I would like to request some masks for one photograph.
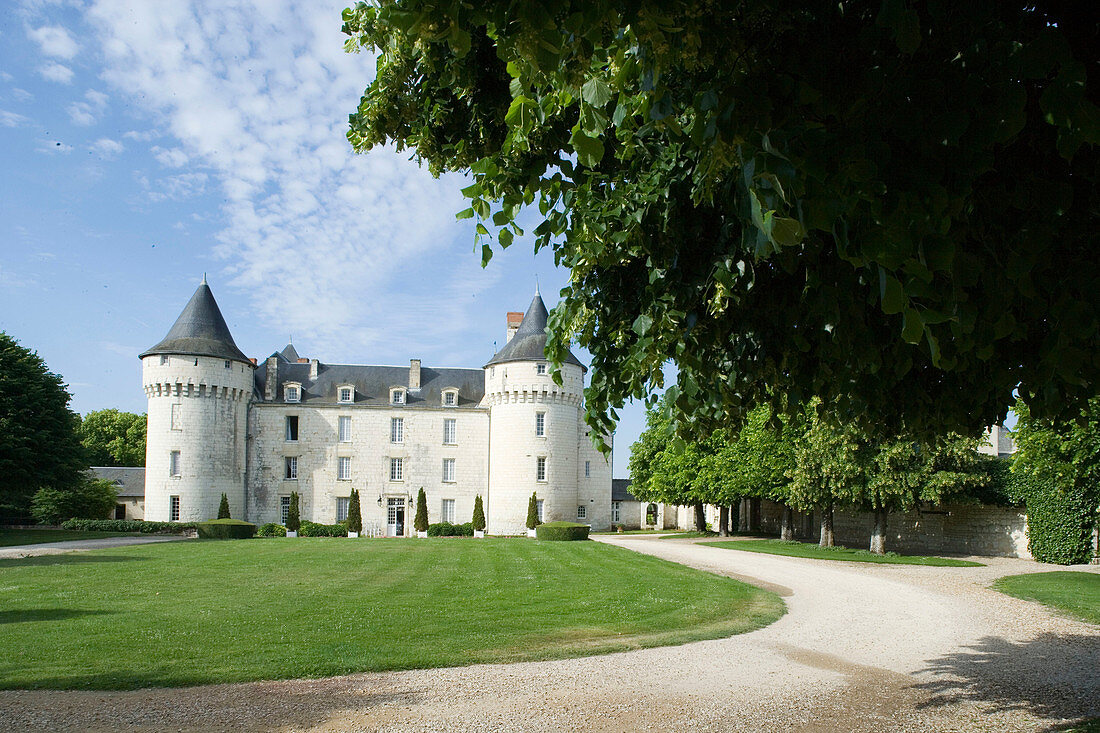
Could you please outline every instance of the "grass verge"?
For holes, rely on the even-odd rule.
[[[1,529],[0,534],[0,547],[5,547],[66,541],[140,535],[132,533],[104,532],[90,532],[48,529]]]
[[[737,540],[731,541],[700,543],[709,546],[737,550],[803,558],[873,563],[961,567],[976,567],[984,565],[977,562],[948,558],[929,556],[901,555],[894,553],[876,555],[867,550],[846,548],[841,546],[830,548],[821,548],[816,544],[793,541],[773,540]]]
[[[158,544],[0,562],[0,688],[116,689],[326,676],[359,672],[564,658],[724,637],[766,626],[786,611],[777,595],[725,578],[595,542],[541,543],[507,539],[365,540],[300,538],[292,541],[241,540]]]
[[[1100,574],[1075,571],[1054,571],[1001,577],[991,585],[996,590],[1021,599],[1036,601],[1072,617],[1095,624],[1100,624]]]

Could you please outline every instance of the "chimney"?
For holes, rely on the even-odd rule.
[[[309,360],[310,368],[310,375],[309,377],[311,381],[315,381],[318,377],[319,373],[319,363],[318,359],[314,358]]]
[[[297,361],[297,363],[302,364],[309,363],[309,358],[299,357]]]
[[[421,387],[421,359],[411,359],[410,363],[409,378],[409,382],[408,386],[410,390],[419,390]]]
[[[250,360],[253,365],[256,366],[258,362],[256,357],[251,357]]]
[[[266,368],[264,394],[265,401],[272,401],[276,398],[278,375],[278,357],[272,356],[266,360]]]
[[[506,343],[510,341],[518,329],[523,319],[523,313],[519,312],[507,312],[507,322]]]

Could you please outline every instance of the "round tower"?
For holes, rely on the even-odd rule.
[[[578,503],[578,440],[582,406],[585,367],[570,353],[561,368],[562,385],[558,385],[550,374],[550,365],[545,354],[548,311],[537,291],[518,328],[505,345],[485,366],[485,395],[490,411],[489,446],[489,488],[485,503],[487,530],[493,534],[520,534],[524,533],[529,499],[533,492],[543,503],[542,521],[577,521]]]
[[[226,493],[233,518],[246,519],[245,480],[247,409],[254,390],[254,364],[237,348],[205,278],[163,340],[141,354],[144,389],[148,399],[145,512],[147,521],[201,521],[216,518],[221,494]]]

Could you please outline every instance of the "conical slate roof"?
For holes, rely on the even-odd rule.
[[[214,357],[239,361],[248,364],[252,363],[236,346],[220,310],[204,277],[202,282],[164,339],[141,354],[139,359],[150,355],[167,354]]]
[[[545,352],[547,339],[546,329],[548,320],[548,312],[540,295],[537,291],[515,334],[506,344],[485,366],[509,362],[546,360]],[[570,351],[565,359],[565,363],[584,367]]]

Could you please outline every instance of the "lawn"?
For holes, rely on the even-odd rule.
[[[0,529],[0,547],[4,547],[55,542],[125,536],[140,536],[132,533],[104,532],[90,532],[47,529]]]
[[[1100,624],[1100,574],[1075,571],[1054,571],[1002,577],[992,584],[994,589],[1015,597],[1039,602],[1065,614],[1095,624]]]
[[[949,558],[895,554],[877,555],[865,550],[852,549],[839,546],[831,548],[821,548],[815,543],[808,543],[777,540],[737,540],[733,541],[712,542],[700,543],[707,546],[778,555],[816,559],[874,563],[962,567],[982,566],[982,563]]]
[[[319,538],[286,540],[190,541],[0,561],[0,688],[112,689],[326,676],[358,672],[563,658],[723,637],[760,628],[786,612],[778,596],[741,583],[621,549],[592,542],[535,542],[525,539],[352,540]]]

